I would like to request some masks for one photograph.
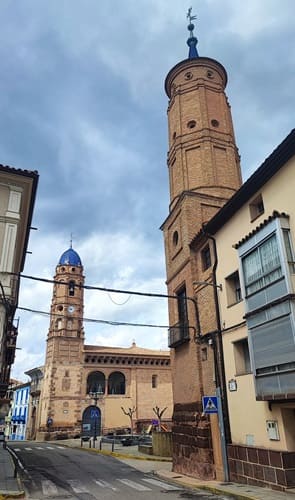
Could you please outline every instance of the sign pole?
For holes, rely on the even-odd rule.
[[[216,387],[216,392],[218,403],[217,408],[218,406],[218,416],[220,433],[221,445],[222,456],[224,473],[224,481],[227,482],[229,481],[229,474],[228,465],[227,452],[225,434],[223,415],[222,403],[221,392],[219,387]]]

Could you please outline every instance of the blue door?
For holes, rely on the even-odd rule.
[[[101,432],[101,411],[98,406],[91,405],[84,410],[82,420],[82,436],[96,438],[94,437],[100,436]]]

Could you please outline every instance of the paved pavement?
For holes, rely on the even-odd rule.
[[[225,494],[240,500],[295,500],[295,492],[283,493],[268,489],[234,483],[224,483],[216,481],[203,481],[173,472],[172,469],[171,459],[164,457],[157,457],[145,454],[139,452],[137,446],[130,446],[126,447],[116,444],[112,451],[112,445],[108,443],[104,443],[100,446],[98,441],[95,448],[89,448],[89,443],[83,443],[82,449],[88,452],[101,453],[114,456],[125,463],[146,473],[151,472],[161,478],[188,488],[206,490],[216,494]],[[4,498],[9,498],[24,497],[22,486],[18,479],[14,477],[14,461],[8,449],[5,449],[0,446],[0,500]],[[79,439],[55,442],[60,444],[68,446],[81,448],[81,443]]]

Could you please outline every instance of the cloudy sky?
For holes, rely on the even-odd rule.
[[[73,232],[73,246],[81,256],[88,285],[165,294],[165,267],[162,235],[159,227],[167,215],[169,199],[166,159],[167,147],[167,100],[163,88],[165,76],[172,66],[188,56],[186,11],[190,5],[197,16],[196,29],[199,55],[218,59],[227,69],[229,80],[227,92],[232,108],[237,142],[241,155],[244,180],[252,173],[292,129],[295,104],[294,0],[202,0],[184,4],[183,0],[30,0],[0,0],[1,27],[0,126],[0,163],[20,168],[39,171],[40,179],[33,223],[39,231],[32,231],[24,273],[52,279],[60,254],[69,247],[70,236]],[[85,317],[106,320],[167,325],[167,307],[165,299],[152,299],[98,292],[85,292]],[[19,341],[13,376],[25,380],[24,371],[44,363],[48,318],[19,310]],[[124,327],[85,323],[86,342],[90,344],[129,346],[134,339],[141,347],[167,349],[167,331],[163,328]],[[19,306],[49,312],[52,290],[50,285],[23,279]]]

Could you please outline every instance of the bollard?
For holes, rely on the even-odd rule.
[[[100,450],[102,450],[102,440],[100,440],[99,447]]]
[[[114,451],[114,447],[115,441],[114,439],[112,442],[112,453]]]

